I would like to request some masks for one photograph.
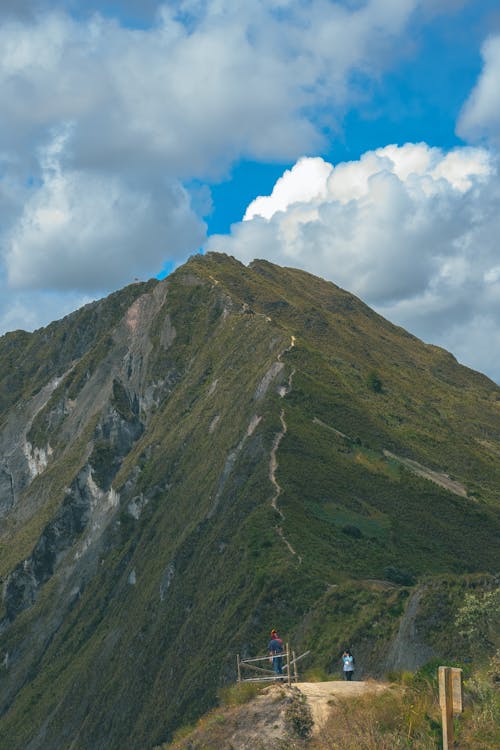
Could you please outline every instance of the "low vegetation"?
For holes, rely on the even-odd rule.
[[[433,663],[414,674],[400,674],[398,680],[387,692],[375,695],[365,696],[354,701],[340,701],[332,706],[332,712],[326,725],[308,746],[312,750],[431,750],[438,750],[441,746],[442,733],[437,681],[437,662]],[[486,666],[472,670],[465,665],[464,691],[465,709],[463,714],[455,720],[456,749],[464,750],[496,750],[500,745],[500,692]]]
[[[289,701],[285,711],[289,723],[280,738],[255,738],[252,747],[285,750],[439,750],[443,744],[437,680],[437,662],[433,661],[417,672],[388,675],[393,681],[385,692],[368,694],[354,699],[339,699],[332,702],[329,718],[320,729],[311,733],[312,726],[311,715],[303,701],[295,695]],[[500,745],[500,695],[497,670],[498,660],[497,656],[479,666],[464,665],[464,712],[455,722],[456,750],[496,750]],[[225,750],[231,748],[242,750],[246,747],[243,740],[235,738],[239,720],[245,722],[249,712],[239,712],[234,707],[249,702],[256,718],[258,709],[255,700],[262,691],[253,685],[229,688],[224,696],[230,696],[229,705],[224,700],[220,707],[198,721],[196,725],[178,731],[172,743],[160,746],[157,750]],[[278,702],[284,700],[283,692],[274,698]]]
[[[180,728],[175,732],[172,742],[158,746],[155,750],[231,750],[235,748],[248,748],[254,750],[285,750],[298,741],[301,747],[306,739],[310,737],[313,723],[309,707],[304,697],[295,689],[290,690],[279,686],[264,687],[253,684],[241,684],[226,688],[219,692],[219,706],[201,718],[193,725]]]

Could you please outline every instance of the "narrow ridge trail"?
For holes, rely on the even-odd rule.
[[[282,408],[280,414],[280,418],[282,429],[275,435],[270,455],[269,478],[276,491],[271,500],[272,507],[279,515],[283,522],[285,519],[285,515],[278,505],[278,499],[283,491],[276,478],[276,473],[278,465],[277,457],[277,453],[279,446],[287,431],[287,427],[284,408]],[[296,557],[300,565],[302,562],[302,558],[292,546],[286,537],[281,525],[276,525],[276,531],[292,555]],[[292,369],[288,378],[287,386],[283,386],[279,392],[281,398],[291,391],[293,378],[296,369]],[[296,339],[295,336],[291,336],[291,343],[285,350],[278,355],[278,361],[281,361],[281,357],[295,346]]]

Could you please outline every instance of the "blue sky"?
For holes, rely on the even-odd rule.
[[[112,0],[4,0],[0,5],[0,95],[4,106],[0,126],[0,333],[15,328],[33,329],[127,283],[171,271],[194,252],[219,249],[248,262],[257,256],[317,273],[354,292],[382,314],[424,339],[450,349],[462,362],[500,381],[500,253],[496,242],[500,228],[500,180],[497,167],[500,138],[500,7],[497,0],[354,0]]]
[[[465,144],[455,131],[458,116],[482,69],[481,43],[496,27],[500,32],[500,7],[497,0],[483,0],[485,2],[465,3],[459,12],[440,15],[420,29],[396,69],[389,70],[379,81],[367,81],[367,98],[356,107],[344,113],[337,132],[329,138],[325,148],[317,154],[335,163],[356,159],[365,152],[387,144],[424,141],[428,144],[448,149]],[[239,219],[255,195],[269,192],[284,170],[291,167],[292,163],[275,164],[241,161],[234,166],[228,179],[212,186],[213,211],[206,219],[210,233],[222,233],[228,231],[230,223]]]

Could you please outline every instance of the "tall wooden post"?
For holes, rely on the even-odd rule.
[[[463,690],[462,669],[456,668],[450,668],[452,689],[453,716],[456,717],[460,715],[463,711]]]
[[[453,706],[451,684],[451,675],[448,667],[439,667],[438,671],[439,685],[439,694],[442,722],[443,746],[443,750],[450,750],[453,742],[453,714],[452,710]]]
[[[237,677],[238,683],[241,683],[241,675],[240,658],[238,653],[237,656]]]
[[[290,650],[288,642],[286,645],[287,667],[288,665],[287,673],[288,671],[288,684],[290,687],[291,683],[291,675],[290,654]]]
[[[292,655],[294,670],[294,680],[296,684],[298,681],[298,674],[296,662],[296,657],[295,652],[296,651],[292,650]]]
[[[446,667],[439,667],[438,671],[439,683],[439,695],[442,719],[443,743],[443,750],[451,750],[454,742],[454,732],[453,717],[460,715],[463,709],[462,669]]]

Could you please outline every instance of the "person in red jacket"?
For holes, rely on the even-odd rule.
[[[282,655],[283,651],[283,642],[274,628],[271,632],[271,639],[268,645],[268,649],[271,659],[272,657],[273,668],[276,675],[282,675],[282,663],[283,659]]]

